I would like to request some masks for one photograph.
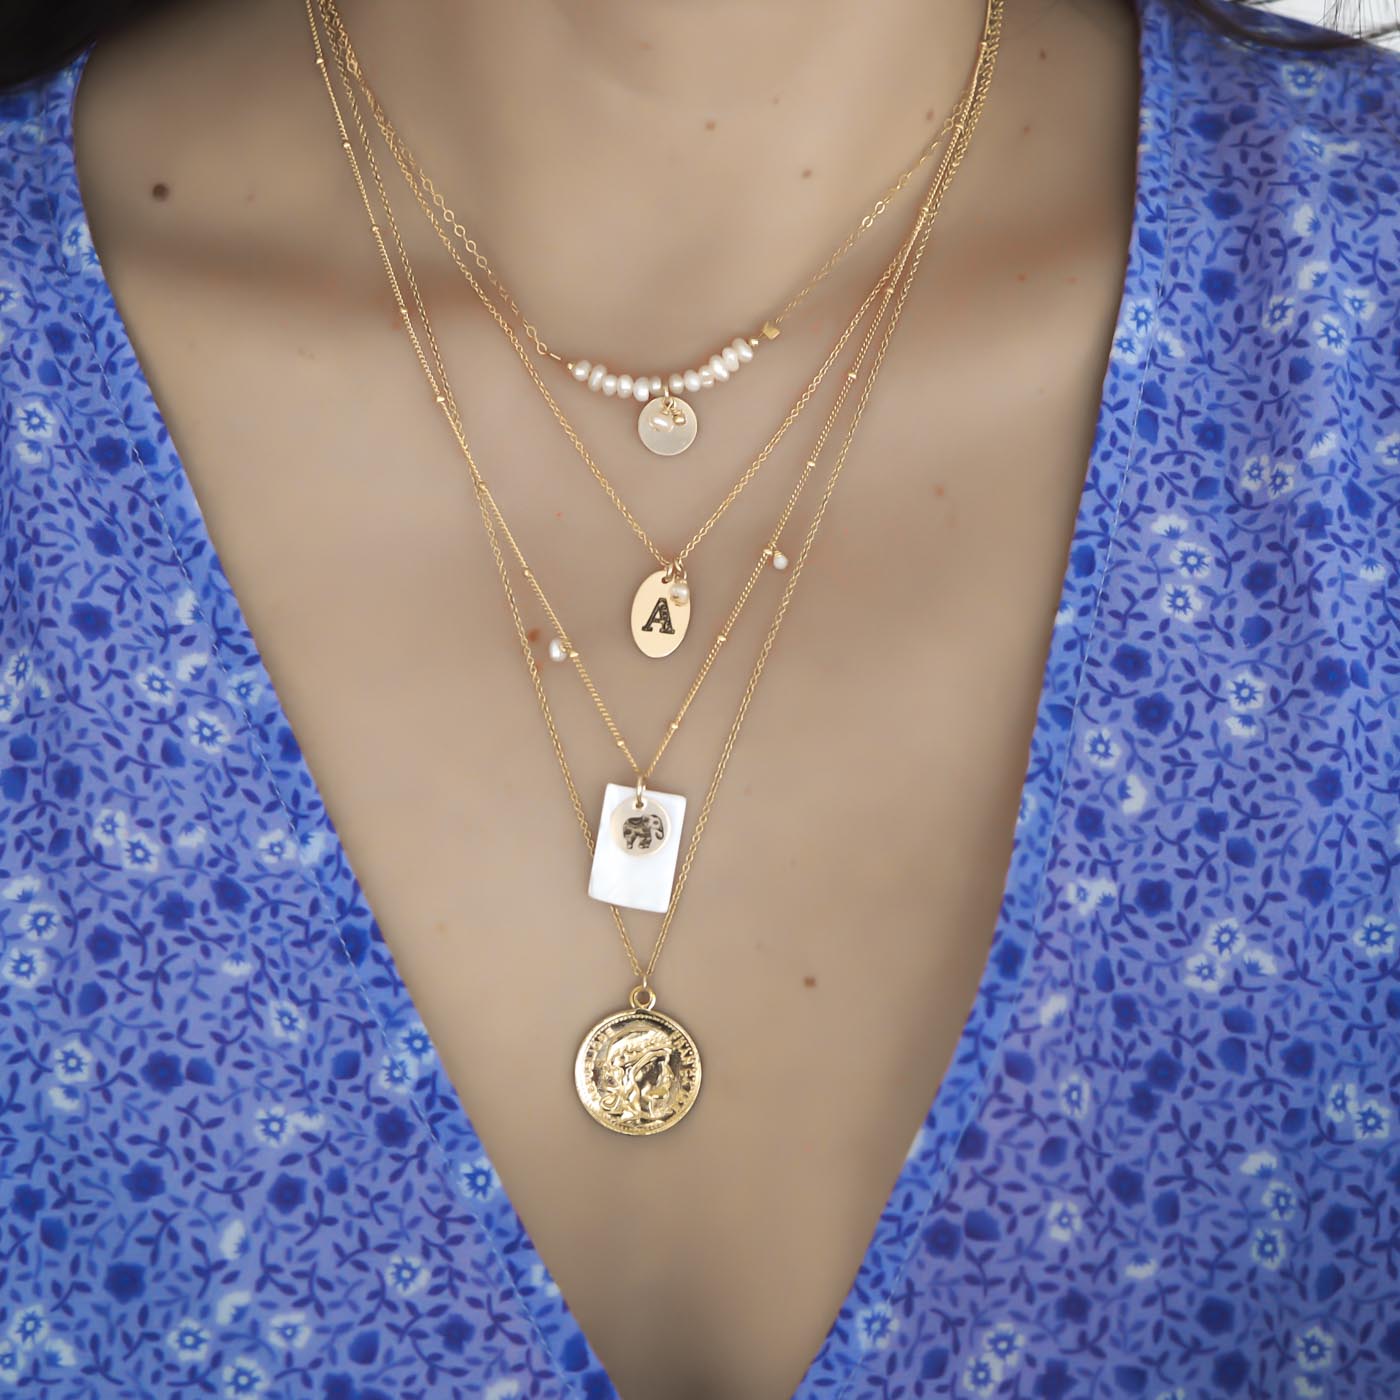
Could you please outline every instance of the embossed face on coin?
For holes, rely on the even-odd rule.
[[[656,1011],[628,1010],[610,1015],[593,1027],[582,1041],[575,1064],[575,1085],[584,1106],[594,1120],[615,1131],[632,1135],[652,1134],[673,1126],[689,1109],[698,1092],[702,1072],[697,1047],[687,1032],[675,1020]]]

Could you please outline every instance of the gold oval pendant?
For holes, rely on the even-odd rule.
[[[582,1104],[593,1119],[611,1130],[628,1135],[651,1135],[676,1125],[694,1103],[701,1081],[701,1065],[696,1042],[674,1019],[652,1010],[629,1009],[604,1017],[584,1037],[575,1060],[575,1085]]]
[[[687,632],[691,614],[690,587],[686,579],[666,581],[667,569],[651,573],[637,590],[631,610],[631,628],[636,645],[647,656],[657,658],[668,656],[679,646]]]

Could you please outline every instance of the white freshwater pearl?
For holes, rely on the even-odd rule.
[[[606,367],[600,363],[593,366],[588,377],[588,387],[595,392],[599,389],[607,372]]]
[[[651,381],[644,377],[638,377],[633,384],[632,395],[639,403],[646,403],[652,396]]]
[[[572,370],[573,377],[580,382],[584,382],[588,379],[591,368],[590,362],[586,360],[581,360],[574,363]]]
[[[698,392],[701,387],[701,375],[696,371],[692,369],[684,372],[682,377],[683,388],[692,392]]]
[[[773,568],[777,571],[781,572],[787,569],[789,562],[788,557],[780,551],[775,550],[772,556],[771,563]]]
[[[751,362],[754,357],[754,349],[744,337],[736,337],[731,344],[741,362]]]
[[[669,388],[672,393],[680,393],[688,387],[685,375],[679,372],[674,372],[669,377]],[[696,386],[698,389],[698,376]]]
[[[669,595],[671,599],[679,608],[688,604],[690,596],[690,589],[688,584],[682,581],[677,581],[670,586]]]
[[[716,377],[708,365],[699,368],[698,375],[701,386],[707,388],[713,386],[716,381]]]
[[[563,643],[557,637],[550,640],[548,651],[551,662],[560,663],[567,659],[567,651]]]
[[[737,352],[732,345],[727,345],[719,352],[719,356],[728,371],[732,374],[740,368],[741,361]]]
[[[604,376],[601,382],[602,392],[607,396],[615,396],[618,391],[619,379],[615,374],[609,373]]]
[[[708,363],[708,367],[717,382],[725,382],[730,378],[730,373],[719,353],[713,355]]]
[[[663,392],[664,384],[661,376],[652,376],[650,383],[650,391],[652,397],[660,396]]]
[[[623,398],[631,396],[634,382],[632,376],[626,374],[622,374],[617,377],[616,393],[619,398]]]

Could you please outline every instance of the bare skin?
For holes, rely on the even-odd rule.
[[[550,1271],[626,1400],[783,1400],[794,1391],[847,1292],[909,1145],[941,1082],[983,970],[1003,890],[1036,703],[1122,283],[1132,205],[1137,89],[1135,20],[1123,0],[1011,0],[992,99],[943,212],[824,529],[745,727],[656,977],[660,1003],[696,1034],[706,1066],[701,1102],[677,1130],[641,1143],[604,1132],[578,1106],[569,1076],[580,1034],[623,1000],[633,978],[604,907],[585,898],[586,856],[518,654],[465,472],[398,324],[312,61],[301,5],[207,0],[101,42],[77,101],[77,160],[95,242],[226,569],[366,894],[453,1082]],[[621,368],[686,365],[779,305],[944,119],[970,64],[982,3],[671,5],[556,6],[548,1],[377,6],[346,0],[346,22],[391,114],[550,342]],[[814,411],[693,559],[694,638],[668,662],[641,658],[623,625],[632,590],[653,565],[599,490],[399,184],[394,194],[482,467],[636,750],[650,753],[787,492],[816,423]],[[784,413],[908,225],[911,190],[749,372],[701,399],[703,438],[682,460],[661,464],[636,444],[632,411],[555,379],[564,410],[662,547],[685,540]],[[762,586],[654,782],[699,803],[781,580]],[[628,777],[572,672],[552,667],[545,676],[590,818],[604,783]],[[658,920],[638,914],[629,923],[644,960]]]

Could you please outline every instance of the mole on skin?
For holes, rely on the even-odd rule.
[[[806,975],[803,979],[804,986],[811,987],[816,987],[816,978],[811,975]]]
[[[152,197],[158,200],[165,200],[170,195],[169,186],[163,182],[157,182],[153,186],[151,191]]]

